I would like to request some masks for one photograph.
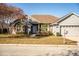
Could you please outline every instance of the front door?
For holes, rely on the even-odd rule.
[[[32,31],[33,34],[36,34],[38,31],[38,25],[37,24],[33,24],[32,27],[31,31]]]

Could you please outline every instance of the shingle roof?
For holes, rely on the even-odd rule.
[[[77,15],[75,16],[79,17],[79,15],[73,12],[70,13],[60,18],[57,22],[58,23],[59,23],[63,21],[72,15]]]
[[[32,17],[38,21],[38,23],[53,23],[57,21],[58,19],[59,18],[54,16],[48,15],[34,15],[30,16]]]

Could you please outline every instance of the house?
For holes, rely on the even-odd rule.
[[[52,31],[54,35],[58,35],[56,34],[58,33],[63,36],[69,39],[71,39],[73,37],[79,37],[79,15],[78,15],[74,13],[70,13],[62,17],[56,22],[53,24],[52,23],[53,29]],[[73,40],[74,40],[74,39],[73,38]]]
[[[49,25],[57,21],[58,17],[53,16],[49,15],[33,15],[29,17],[29,19],[31,24],[30,28],[31,27],[30,29],[32,34],[38,34],[36,35],[45,34],[43,35],[50,34],[47,32],[52,32],[52,27]]]
[[[44,33],[45,36],[47,34],[48,35],[50,31],[52,34],[52,26],[49,24],[55,23],[57,21],[58,17],[53,16],[49,15],[36,15],[28,16],[26,15],[25,17],[21,17],[14,20],[11,20],[13,21],[8,24],[4,22],[5,23],[1,22],[0,23],[0,32],[3,33],[5,33],[3,32],[12,34],[21,33],[27,33],[29,35],[30,34],[34,34],[39,35]]]
[[[49,33],[53,33],[55,35],[59,34],[63,36],[64,37],[68,38],[75,37],[79,37],[79,16],[77,14],[73,13],[70,13],[60,18],[54,16],[48,15],[35,15],[27,16],[24,18],[17,19],[10,23],[11,24],[7,24],[5,23],[0,21],[0,33],[7,33],[7,32],[12,34],[21,33],[33,34],[40,35],[40,34],[45,35],[49,35]]]

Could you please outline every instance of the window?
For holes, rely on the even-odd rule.
[[[43,32],[47,31],[48,25],[46,24],[42,24],[41,27],[41,31],[45,31]]]
[[[21,29],[21,27],[20,26],[16,26],[18,33]]]

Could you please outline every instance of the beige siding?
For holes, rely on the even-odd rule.
[[[57,34],[55,33],[60,33],[60,26],[56,25],[54,26],[53,27],[53,31],[52,31],[55,36]]]

